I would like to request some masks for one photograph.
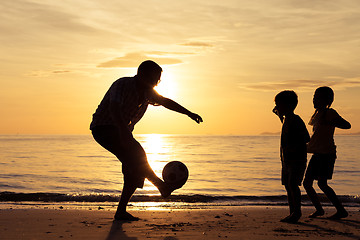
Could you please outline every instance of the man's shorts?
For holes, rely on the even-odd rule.
[[[306,172],[306,178],[309,178],[318,180],[319,178],[326,179],[332,179],[336,157],[336,153],[328,154],[319,154],[315,153],[311,158]]]
[[[104,126],[97,126],[92,129],[92,134],[95,140],[103,147],[107,150],[112,153],[121,161],[122,165],[122,172],[124,176],[124,184],[128,184],[139,188],[143,187],[147,169],[150,167],[147,161],[145,151],[141,146],[135,139],[130,143],[124,143],[123,139],[117,127],[110,125]]]
[[[304,175],[306,167],[306,161],[304,162],[288,164],[284,163],[282,165],[282,172],[281,177],[282,185],[291,185],[295,184],[299,186],[301,186],[301,185]]]

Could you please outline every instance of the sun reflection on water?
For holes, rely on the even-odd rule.
[[[146,134],[141,136],[144,138],[142,139],[141,143],[146,152],[148,161],[153,170],[158,177],[162,178],[162,170],[166,163],[170,161],[169,156],[170,150],[167,145],[168,145],[165,140],[162,134]],[[145,184],[143,190],[150,192],[157,190],[156,187],[149,183],[150,184]]]
[[[146,210],[161,211],[166,211],[170,208],[176,208],[178,204],[177,203],[173,203],[155,202],[132,202],[131,204],[133,208]]]

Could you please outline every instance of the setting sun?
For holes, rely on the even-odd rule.
[[[178,86],[176,82],[176,78],[170,69],[164,69],[163,73],[162,71],[161,82],[155,88],[155,89],[157,92],[165,97],[172,98],[176,98],[177,94],[177,88]]]

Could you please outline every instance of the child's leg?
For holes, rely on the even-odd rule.
[[[285,185],[285,187],[287,194],[287,198],[289,206],[290,214],[291,215],[295,210],[294,202],[294,198],[291,190],[289,185]]]
[[[310,177],[306,176],[305,177],[303,184],[308,196],[316,209],[316,211],[308,217],[315,217],[324,215],[324,211],[320,202],[317,194],[313,186],[314,179]]]
[[[337,210],[337,213],[330,217],[333,218],[337,218],[335,219],[343,218],[348,216],[348,214],[347,212],[338,198],[335,192],[327,183],[327,179],[321,178],[319,178],[318,185],[320,188],[325,194],[329,200],[330,200]]]
[[[294,211],[293,200],[293,198],[292,193],[288,184],[286,184],[284,185],[287,193],[287,197],[290,213],[289,215],[279,221],[283,222],[288,222],[288,220],[291,216]]]
[[[281,220],[281,222],[294,223],[298,222],[301,216],[301,193],[300,189],[297,184],[288,184],[290,185],[285,185],[286,190],[287,190],[289,206],[290,210],[290,215]]]
[[[297,184],[293,184],[292,186],[291,184],[291,191],[293,192],[292,196],[293,194],[294,213],[301,216],[301,192],[299,186]]]

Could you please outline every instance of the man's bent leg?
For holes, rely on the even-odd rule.
[[[139,169],[139,172],[153,184],[157,187],[163,197],[168,197],[174,189],[172,188],[159,178],[152,169],[147,160],[147,157],[145,152],[143,148],[140,144],[139,142],[134,139],[134,141],[131,145],[130,150],[130,154],[129,158],[137,159],[136,160],[137,164],[139,164],[139,166],[134,166]]]

